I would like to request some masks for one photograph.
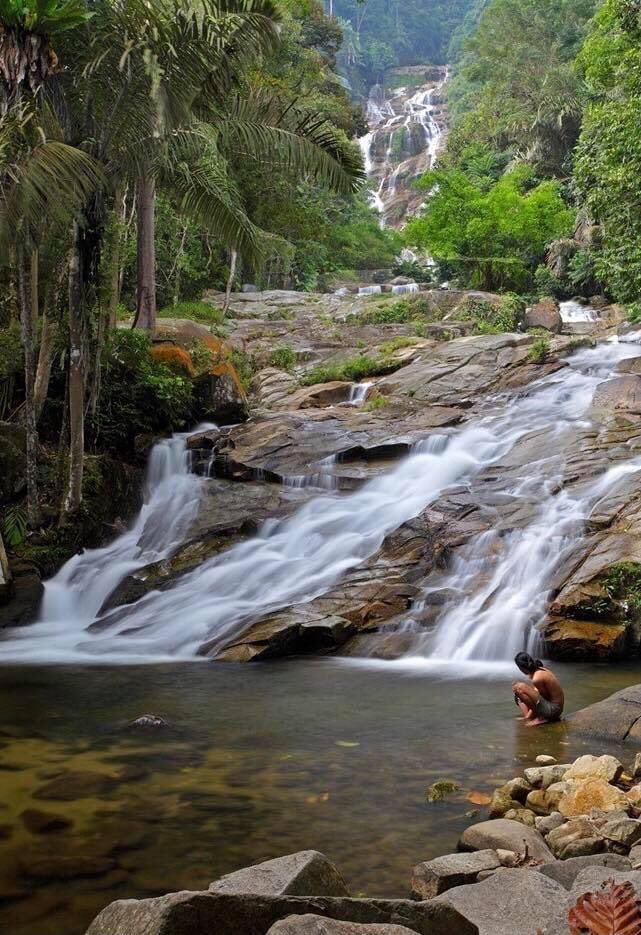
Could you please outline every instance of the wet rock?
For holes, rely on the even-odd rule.
[[[603,854],[573,857],[566,860],[559,860],[544,864],[535,869],[539,872],[563,886],[567,890],[571,889],[578,875],[586,868],[596,866],[625,871],[631,869],[631,861],[623,855]]]
[[[628,628],[623,624],[579,620],[551,615],[545,622],[541,630],[541,634],[545,644],[546,655],[553,659],[563,661],[613,661],[621,658],[625,655],[628,642]]]
[[[221,894],[238,894],[247,893],[259,895],[328,896],[349,896],[344,880],[331,862],[322,853],[311,850],[299,852],[267,861],[229,874],[210,884],[209,891]]]
[[[248,418],[249,410],[247,398],[235,368],[227,360],[214,365],[211,372],[195,380],[195,392],[199,399],[203,411],[207,413],[208,417],[220,424],[225,424],[243,422]]]
[[[288,401],[288,409],[305,409],[314,407],[323,408],[345,402],[349,399],[352,384],[348,382],[335,381],[327,383],[303,388],[293,395]]]
[[[43,834],[63,830],[72,826],[73,822],[66,816],[52,813],[44,812],[37,809],[27,809],[21,813],[20,817],[27,830],[34,834]]]
[[[524,805],[528,795],[532,790],[531,784],[525,779],[521,777],[517,777],[500,786],[500,790],[512,799]]]
[[[534,828],[530,828],[518,822],[502,819],[498,819],[479,823],[468,827],[463,833],[459,842],[460,849],[466,851],[474,851],[488,849],[499,849],[511,850],[521,854],[525,853],[526,847],[530,857],[543,860],[551,860],[553,855],[543,838]]]
[[[412,935],[412,930],[395,924],[372,925],[332,920],[309,914],[303,915],[291,916],[276,923],[269,930],[268,935]]]
[[[568,900],[567,893],[560,884],[531,869],[503,869],[494,873],[490,878],[478,883],[454,888],[434,900],[432,904],[455,909],[472,924],[476,925],[479,935],[510,935],[532,933],[537,929],[556,935],[567,930],[566,919]]]
[[[606,755],[598,757],[588,754],[580,757],[572,764],[563,777],[565,781],[575,780],[579,781],[592,778],[602,779],[609,783],[617,782],[623,771],[623,766],[615,757]]]
[[[146,900],[121,900],[111,903],[94,920],[87,930],[88,935],[185,935],[265,935],[276,922],[290,917],[309,914],[352,923],[385,925],[391,923],[404,926],[422,935],[478,935],[477,927],[452,906],[406,900],[354,899],[335,897],[265,896],[183,892]]]
[[[430,899],[456,886],[475,882],[480,872],[498,869],[502,865],[495,850],[490,849],[469,853],[449,854],[414,866],[411,886],[412,898],[419,900]]]
[[[593,399],[592,406],[594,410],[607,412],[622,411],[628,413],[641,414],[641,377],[634,374],[630,374],[605,381],[597,386]]]
[[[95,797],[102,797],[114,789],[119,783],[118,777],[89,771],[65,771],[59,776],[37,789],[33,794],[34,798],[44,800],[73,801],[80,798]]]
[[[21,626],[34,622],[37,618],[44,591],[44,587],[38,568],[30,562],[12,560],[10,564],[11,585],[5,592],[6,602],[0,611],[0,625],[8,627]]]
[[[168,722],[158,715],[150,714],[146,714],[140,716],[129,722],[126,726],[126,730],[150,730],[155,731],[169,727]]]
[[[493,794],[489,809],[489,814],[490,818],[501,818],[509,811],[519,808],[521,804],[518,800],[512,799],[510,795],[501,788],[496,790]]]
[[[624,810],[630,806],[623,792],[602,779],[589,779],[584,781],[570,783],[570,790],[563,795],[558,804],[558,811],[566,818],[576,817],[589,814],[594,808],[605,812]]]
[[[545,298],[526,310],[525,315],[525,325],[526,329],[535,328],[541,328],[556,334],[560,333],[563,325],[558,302],[552,298]]]
[[[569,721],[573,733],[595,736],[614,741],[641,745],[641,685],[632,685],[595,704],[589,706],[572,715]]]

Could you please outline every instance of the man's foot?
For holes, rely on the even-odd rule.
[[[534,719],[526,720],[526,726],[531,727],[540,726],[548,723],[548,721],[542,718],[538,718]]]

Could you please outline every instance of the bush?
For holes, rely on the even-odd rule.
[[[205,302],[197,301],[184,301],[172,306],[166,306],[158,311],[158,317],[165,318],[188,319],[213,324],[223,324],[225,321],[225,316],[222,310]]]
[[[549,339],[543,337],[539,337],[533,342],[528,351],[528,358],[534,363],[540,364],[545,362],[547,360],[550,350],[550,346]]]
[[[416,343],[414,338],[404,336],[398,336],[386,342],[381,345],[381,350],[384,355],[388,356],[401,349],[412,346]]]
[[[510,293],[503,297],[498,305],[482,300],[471,300],[459,316],[461,320],[472,320],[476,321],[475,334],[497,334],[515,331],[525,307],[523,299],[515,294]]]
[[[20,327],[16,322],[8,326],[10,327],[0,329],[0,379],[9,377],[17,374],[21,372],[23,365],[23,355],[20,332]]]
[[[294,369],[297,359],[295,352],[288,346],[281,346],[273,351],[269,360],[271,366],[283,370],[290,372]]]
[[[641,323],[641,302],[634,302],[630,303],[626,306],[627,316],[627,320],[632,324],[637,324]]]
[[[191,377],[195,376],[195,370],[189,353],[182,348],[175,345],[167,344],[163,344],[152,347],[150,352],[152,359],[159,363],[163,364],[174,373]]]
[[[235,369],[244,390],[248,390],[252,382],[256,372],[256,363],[254,357],[236,348],[233,348],[225,353],[226,359]]]
[[[562,281],[547,265],[543,264],[538,266],[534,274],[534,283],[537,295],[540,299],[547,296],[553,296],[557,298],[563,298],[566,294],[566,290]]]
[[[359,382],[366,377],[380,375],[388,371],[393,363],[387,358],[374,358],[362,355],[357,357],[325,364],[317,366],[305,374],[301,381],[303,385],[311,385],[336,381]]]

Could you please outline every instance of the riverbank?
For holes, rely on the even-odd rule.
[[[452,851],[468,825],[489,818],[487,803],[496,788],[535,763],[542,748],[564,763],[590,751],[609,752],[627,764],[635,754],[574,733],[568,721],[544,732],[527,729],[513,718],[516,712],[510,692],[511,667],[489,677],[452,667],[448,677],[415,664],[401,669],[386,662],[299,658],[251,666],[188,664],[158,666],[2,667],[0,685],[0,790],[3,836],[0,840],[0,926],[15,935],[84,934],[92,919],[112,900],[157,897],[171,890],[206,890],[211,881],[238,868],[309,848],[323,852],[340,870],[352,894],[376,898],[409,897],[411,867]],[[640,666],[558,665],[571,712],[641,681]],[[139,732],[125,727],[144,712],[163,716],[168,728]],[[429,803],[425,790],[443,778],[456,782],[459,791]],[[54,815],[58,824],[26,827],[24,812]]]

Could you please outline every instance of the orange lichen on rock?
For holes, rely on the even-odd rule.
[[[215,364],[212,368],[211,374],[220,378],[227,377],[231,380],[240,396],[244,399],[246,395],[238,374],[233,365],[229,361],[224,361]]]
[[[151,348],[150,354],[154,360],[165,365],[174,372],[191,377],[195,376],[195,372],[191,357],[185,349],[173,344],[158,344]]]

